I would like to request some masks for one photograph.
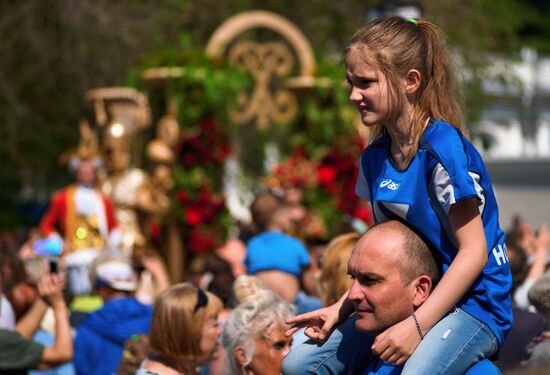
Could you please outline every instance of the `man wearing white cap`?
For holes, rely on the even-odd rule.
[[[116,373],[121,360],[124,344],[133,334],[148,333],[152,315],[152,307],[140,303],[133,295],[137,285],[137,278],[129,261],[125,257],[109,255],[96,258],[92,265],[90,273],[91,282],[97,292],[105,302],[103,307],[93,313],[82,323],[78,326],[74,350],[74,365],[79,375],[96,374],[100,375]]]

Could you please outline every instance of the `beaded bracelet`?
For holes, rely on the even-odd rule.
[[[424,338],[424,334],[423,334],[418,321],[414,312],[412,315],[412,317],[414,321],[418,332],[421,340],[421,342]]]

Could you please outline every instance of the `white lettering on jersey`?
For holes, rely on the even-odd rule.
[[[396,182],[392,181],[392,179],[385,179],[387,180],[383,180],[380,184],[380,188],[382,188],[386,187],[391,190],[397,190],[400,184]]]
[[[504,244],[500,244],[492,250],[493,257],[494,256],[496,261],[499,266],[508,262],[508,256],[506,248]]]

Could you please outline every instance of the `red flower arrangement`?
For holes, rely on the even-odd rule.
[[[273,188],[277,188],[291,186],[303,188],[310,188],[316,186],[318,182],[316,174],[317,163],[308,156],[304,148],[296,148],[291,156],[290,156],[279,164],[275,166],[272,175],[268,177],[268,181],[267,185]]]
[[[323,153],[319,161],[312,160],[307,154],[303,148],[296,149],[290,156],[275,167],[272,174],[268,179],[268,184],[271,188],[288,185],[304,189],[304,204],[310,211],[317,212],[322,216],[327,228],[338,228],[336,220],[342,221],[344,215],[362,220],[366,225],[371,225],[373,221],[370,207],[367,203],[360,200],[355,193],[355,188],[358,172],[358,159],[364,147],[362,139],[356,134],[350,134],[336,138],[333,142],[329,150]]]
[[[227,158],[231,151],[228,135],[217,123],[214,118],[210,118],[198,124],[198,133],[186,135],[182,138],[179,149],[179,160],[184,167],[191,168],[199,165],[204,166],[209,164],[218,166],[222,165]]]
[[[355,186],[357,181],[358,171],[358,157],[362,149],[362,141],[358,136],[354,136],[346,141],[340,138],[335,140],[333,149],[329,150],[322,159],[317,170],[319,185],[327,192],[336,199],[336,206],[341,213],[363,220],[368,225],[372,224],[372,216],[368,205],[360,200],[355,193]]]
[[[194,133],[187,134],[183,137],[179,146],[178,158],[179,164],[176,175],[176,182],[178,186],[175,196],[182,221],[182,232],[185,249],[196,254],[210,251],[221,245],[225,239],[225,235],[228,212],[225,206],[225,199],[221,193],[223,170],[223,164],[231,152],[228,134],[219,125],[213,117],[199,123]]]
[[[182,190],[178,193],[178,197],[188,196],[185,201],[179,201],[183,215],[183,235],[184,243],[189,251],[193,253],[201,253],[210,251],[223,244],[225,229],[223,223],[223,219],[228,214],[225,205],[225,198],[220,194],[213,193],[206,185],[203,185],[196,196],[191,196]]]

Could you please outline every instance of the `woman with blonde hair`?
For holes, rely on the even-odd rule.
[[[261,280],[253,276],[240,276],[236,281],[234,287],[234,295],[239,304],[231,313],[226,321],[222,341],[224,347],[227,353],[230,367],[229,374],[263,375],[279,375],[282,371],[282,361],[290,349],[290,338],[284,335],[288,325],[284,322],[294,314],[294,306],[282,300],[277,294],[266,287]]]
[[[149,338],[152,354],[143,362],[141,367],[136,374],[141,375],[182,375],[197,374],[199,367],[210,360],[217,348],[221,331],[216,318],[223,307],[221,300],[211,293],[195,287],[188,283],[181,283],[173,286],[162,293],[155,303]]]
[[[318,284],[319,293],[323,306],[329,306],[337,302],[344,293],[350,288],[352,281],[348,274],[348,262],[352,251],[360,236],[356,231],[350,233],[342,234],[334,238],[328,245],[322,258],[321,271]]]

